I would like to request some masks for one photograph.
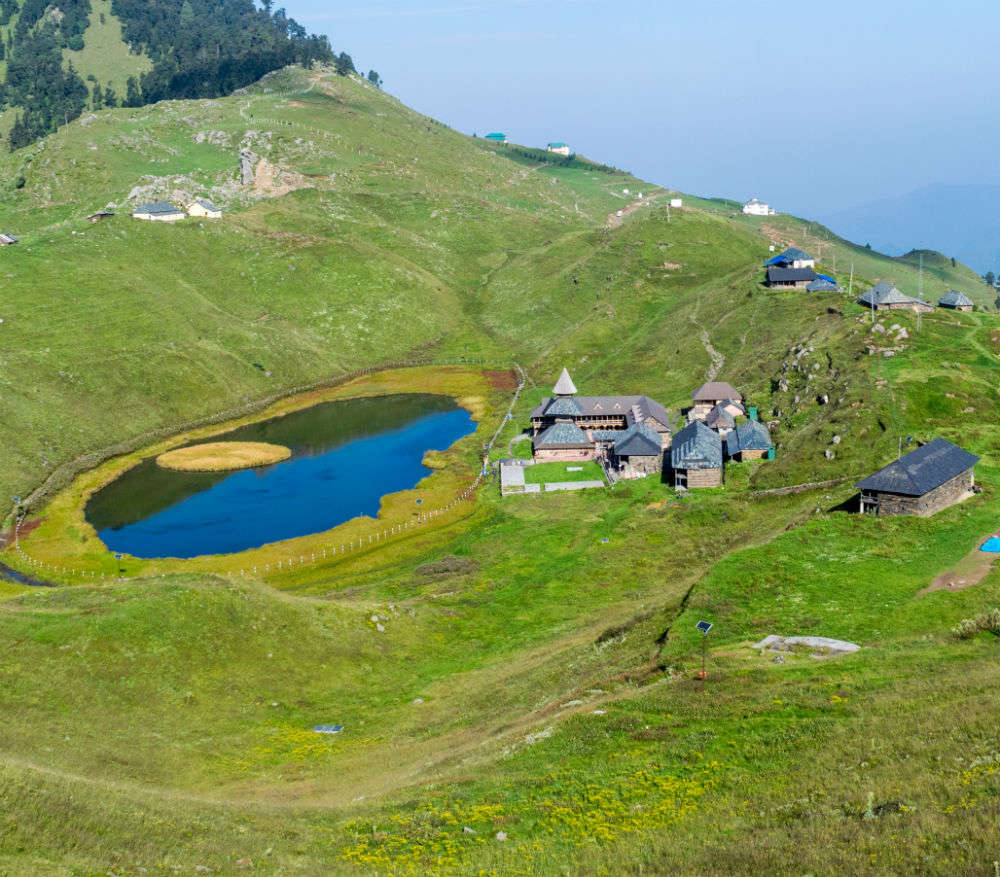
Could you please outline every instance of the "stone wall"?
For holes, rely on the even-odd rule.
[[[534,452],[534,459],[539,462],[548,461],[557,461],[574,462],[587,461],[593,459],[594,455],[594,451],[591,447],[586,449],[536,449]]]
[[[685,488],[691,489],[722,486],[722,469],[690,469],[688,470],[675,470],[675,486]]]

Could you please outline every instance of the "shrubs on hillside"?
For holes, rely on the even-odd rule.
[[[1000,637],[1000,609],[995,608],[972,619],[964,619],[951,631],[955,636],[962,639],[971,638],[984,630]]]

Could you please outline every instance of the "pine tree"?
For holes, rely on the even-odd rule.
[[[93,88],[92,95],[92,106],[94,110],[99,110],[103,108],[104,104],[104,98],[102,89],[100,83],[96,82]]]

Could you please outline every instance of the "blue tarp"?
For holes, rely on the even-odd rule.
[[[325,725],[320,725],[314,726],[313,730],[318,733],[329,734],[335,734],[341,732],[345,726],[339,725]]]
[[[832,283],[836,284],[836,280],[832,277],[823,274],[817,273],[817,276],[821,279],[826,280]]]
[[[980,548],[981,551],[991,553],[1000,553],[1000,538],[996,537],[990,537]]]
[[[763,263],[765,266],[770,265],[776,264],[782,259],[782,255],[779,255],[767,260]]]

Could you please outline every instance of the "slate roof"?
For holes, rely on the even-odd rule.
[[[811,282],[817,279],[817,273],[811,268],[785,268],[772,266],[767,269],[766,277],[767,283],[790,282],[800,282],[804,281]]]
[[[706,469],[723,468],[722,441],[719,435],[699,421],[693,421],[675,436],[671,450],[671,464],[674,469]]]
[[[565,396],[554,399],[544,413],[548,416],[573,416],[582,414],[582,406],[576,399],[570,396]]]
[[[858,301],[869,306],[875,305],[902,304],[918,303],[931,307],[927,303],[904,294],[899,289],[884,281],[880,281],[862,294]]]
[[[961,292],[956,290],[951,290],[939,299],[938,304],[945,307],[970,307],[974,306],[974,302]]]
[[[554,395],[574,395],[578,392],[566,368],[564,367],[553,389]]]
[[[592,447],[593,443],[579,427],[572,423],[561,422],[555,424],[544,431],[534,439],[533,444],[535,448],[563,448]]]
[[[173,205],[166,202],[158,201],[160,202],[153,202],[141,205],[134,210],[133,213],[163,214],[180,213],[184,212]]]
[[[614,451],[617,456],[655,456],[660,454],[662,450],[662,442],[658,433],[641,423],[636,423],[620,433],[620,437],[615,441]]]
[[[197,198],[194,203],[198,204],[207,210],[212,211],[220,211],[221,209],[208,200],[201,198]]]
[[[723,400],[742,401],[742,395],[727,382],[707,382],[692,392],[692,400],[696,402],[713,401],[717,402]]]
[[[839,285],[835,282],[819,276],[817,279],[811,282],[806,286],[806,290],[810,292],[840,291]]]
[[[704,421],[707,426],[714,429],[732,429],[735,425],[735,421],[732,415],[724,410],[724,403],[720,403],[715,406],[706,416]]]
[[[668,413],[661,404],[646,396],[577,396],[572,399],[546,398],[531,411],[531,418],[538,418],[552,416],[569,416],[592,417],[606,415],[625,416],[627,427],[652,417],[672,433],[673,427]],[[571,414],[561,405],[568,401],[579,408]]]
[[[2,239],[9,243],[16,243],[20,240],[14,235],[9,233],[4,233],[0,232],[0,239]]]
[[[736,429],[727,436],[727,451],[730,456],[734,456],[742,451],[753,450],[766,450],[773,446],[767,427],[758,421],[751,420],[736,427]]]
[[[896,460],[855,485],[862,490],[883,492],[913,496],[922,496],[970,468],[979,461],[978,457],[942,438],[937,438]]]

